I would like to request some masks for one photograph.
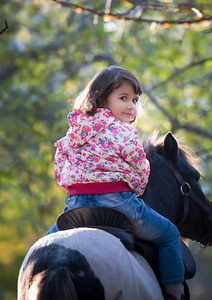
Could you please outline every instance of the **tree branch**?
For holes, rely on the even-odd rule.
[[[175,72],[174,72],[163,81],[160,82],[148,88],[146,88],[146,92],[149,92],[164,85],[178,75],[184,72],[189,69],[205,63],[205,62],[210,61],[212,60],[212,57],[209,57],[196,62],[193,62],[184,67],[179,69],[177,68]]]
[[[0,31],[0,35],[1,34],[9,28],[7,21],[5,19],[5,27]]]
[[[167,24],[165,23],[174,24],[181,24],[188,23],[186,24],[198,23],[203,21],[207,21],[212,20],[212,16],[209,15],[205,16],[197,17],[189,19],[190,18],[170,19],[159,20],[155,19],[151,19],[136,17],[128,17],[127,18],[126,13],[120,14],[115,14],[109,13],[111,14],[105,14],[105,12],[104,12],[79,5],[74,4],[72,3],[59,0],[52,0],[62,7],[65,7],[70,8],[74,10],[78,13],[90,14],[99,16],[100,17],[107,17],[107,21],[114,20],[120,20],[131,21],[149,23],[155,22],[159,24]],[[168,7],[168,5],[164,3],[162,7]],[[179,11],[183,8],[178,5]],[[187,9],[191,9],[185,5],[184,5]],[[147,3],[143,6],[147,7]],[[165,9],[164,10],[166,13]]]
[[[188,123],[181,123],[176,119],[171,117],[171,116],[164,108],[160,106],[156,98],[149,93],[149,91],[144,88],[143,87],[144,92],[149,98],[150,100],[162,113],[170,122],[172,124],[172,128],[177,129],[184,129],[188,131],[193,132],[199,135],[212,139],[212,132],[207,130],[200,127],[198,127]]]
[[[5,67],[1,67],[0,72],[0,83],[2,79],[3,82],[7,77],[9,77],[10,76],[18,70],[18,67],[14,64],[16,63],[12,63],[10,64]]]
[[[148,96],[151,101],[162,113],[171,123],[176,123],[176,120],[172,118],[168,112],[161,106],[159,104],[157,100],[154,96],[150,94],[149,90],[143,87],[143,89],[144,93]]]
[[[212,139],[212,132],[209,131],[200,127],[198,127],[188,123],[179,123],[178,120],[176,124],[175,125],[175,129],[177,124],[177,126],[178,129],[184,129],[188,131],[193,132],[199,135],[204,136],[210,139]]]

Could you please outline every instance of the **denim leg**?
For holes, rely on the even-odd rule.
[[[149,207],[141,200],[141,216],[143,223],[141,226],[139,222],[134,224],[135,228],[135,234],[139,234],[137,236],[150,241],[158,247],[159,251],[159,266],[162,284],[167,285],[182,283],[184,280],[184,265],[182,260],[181,245],[180,238],[180,234],[176,226],[171,222],[167,219],[156,212]]]

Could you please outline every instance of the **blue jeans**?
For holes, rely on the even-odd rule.
[[[123,213],[128,217],[132,224],[135,236],[140,239],[150,241],[158,247],[159,251],[159,264],[161,279],[163,285],[168,285],[182,283],[184,280],[184,265],[182,259],[181,251],[180,234],[176,226],[167,219],[156,212],[152,209],[142,200],[139,201],[133,192],[121,192],[117,193],[102,194],[88,195],[73,195],[65,198],[66,204],[64,211],[78,207],[91,206],[104,206],[112,208]],[[58,231],[56,224],[54,224],[48,234]]]

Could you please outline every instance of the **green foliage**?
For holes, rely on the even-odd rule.
[[[211,79],[212,54],[211,34],[199,24],[193,24],[187,28],[182,25],[171,25],[167,30],[161,25],[157,25],[157,31],[151,31],[149,23],[113,21],[106,23],[100,17],[96,25],[93,21],[93,15],[79,14],[68,8],[60,8],[52,1],[5,1],[1,4],[0,29],[4,27],[5,18],[11,27],[0,36],[0,153],[0,187],[1,191],[0,204],[0,298],[7,300],[16,299],[16,286],[18,271],[25,255],[31,245],[39,238],[46,233],[64,207],[65,192],[55,183],[53,174],[54,142],[65,134],[67,127],[66,116],[70,109],[72,100],[99,69],[110,64],[118,64],[132,71],[143,82],[144,92],[145,110],[137,125],[142,131],[150,134],[159,127],[162,135],[170,129],[188,144],[202,161],[201,165],[205,176],[203,184],[207,196],[211,199],[212,165],[212,136],[211,129],[212,125],[211,94],[212,90]],[[133,1],[112,1],[113,13],[122,13],[133,8]],[[93,1],[74,1],[80,5],[104,11],[105,2]],[[158,18],[159,12],[146,12],[147,16]],[[206,261],[212,261],[211,255],[207,253]]]

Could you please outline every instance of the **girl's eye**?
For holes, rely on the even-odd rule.
[[[127,98],[126,96],[122,96],[121,99],[122,100],[124,101],[128,99]]]
[[[139,99],[136,98],[131,101],[135,104],[138,103]]]

